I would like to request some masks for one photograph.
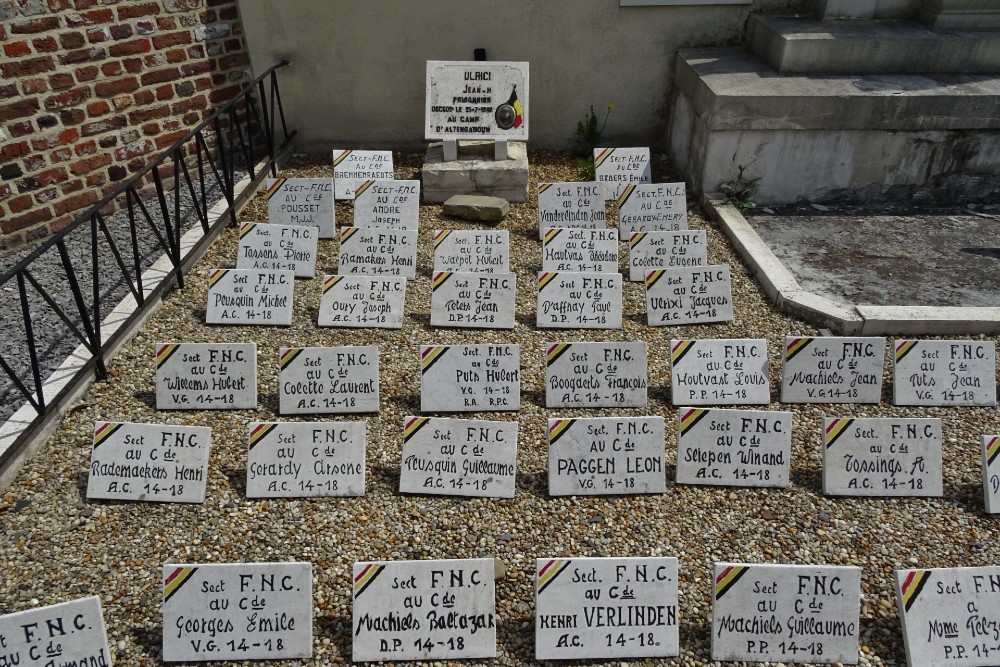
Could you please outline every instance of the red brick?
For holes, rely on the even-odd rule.
[[[71,4],[70,0],[48,0],[49,11],[54,13],[65,10],[70,8]]]
[[[121,63],[114,61],[108,62],[101,65],[101,69],[102,73],[106,76],[113,76],[117,75],[122,72]]]
[[[157,148],[161,150],[167,148],[187,134],[187,130],[180,130],[178,131],[162,134],[155,139]]]
[[[140,35],[149,35],[156,31],[156,23],[152,20],[141,20],[136,22],[135,27],[136,32]]]
[[[68,174],[65,168],[59,167],[40,172],[31,178],[39,188],[44,186],[62,182],[68,178]]]
[[[192,42],[192,37],[190,31],[179,31],[155,36],[152,39],[154,47],[159,50],[182,44],[188,44]]]
[[[192,112],[192,113],[187,114],[183,117],[183,121],[185,125],[192,125],[200,121],[201,117],[196,113]]]
[[[97,143],[93,140],[89,140],[75,145],[75,152],[77,156],[89,155],[97,153]]]
[[[0,201],[4,200],[10,197],[12,193],[11,188],[9,184],[0,184]]]
[[[4,123],[16,119],[34,115],[39,109],[39,101],[35,98],[19,100],[10,104],[0,106],[0,123]],[[21,136],[13,132],[15,131],[11,128],[7,128],[11,130],[12,136]]]
[[[204,109],[208,107],[206,96],[204,94],[190,97],[173,105],[172,112],[175,114],[181,114],[191,110]]]
[[[89,187],[99,187],[103,185],[107,182],[107,176],[102,172],[94,172],[86,176],[86,185]]]
[[[114,151],[115,161],[121,161],[126,160],[147,154],[154,150],[154,146],[153,141],[148,140],[133,142],[118,148]]]
[[[97,0],[74,0],[74,5],[76,10],[81,11],[89,9],[93,7],[97,4]]]
[[[97,95],[103,97],[109,97],[120,94],[132,92],[140,88],[139,80],[135,76],[130,76],[115,80],[97,83],[94,87],[94,90]]]
[[[234,6],[221,9],[219,12],[219,20],[236,20],[238,17],[238,9]]]
[[[190,77],[210,72],[214,70],[215,64],[213,61],[204,60],[196,62],[189,63],[181,67],[181,71],[185,77]]]
[[[61,46],[65,49],[73,49],[82,47],[86,42],[84,35],[79,32],[67,32],[61,34],[59,38]]]
[[[238,85],[234,85],[224,88],[213,90],[209,95],[209,99],[212,104],[219,104],[228,101],[238,94],[242,87]]]
[[[16,58],[30,53],[31,49],[27,41],[18,41],[9,43],[3,45],[3,50],[5,55],[12,58]]]
[[[120,110],[128,107],[133,104],[133,100],[132,96],[128,95],[121,95],[112,98],[112,102],[115,108]]]
[[[73,89],[66,90],[56,95],[46,98],[44,104],[45,108],[49,110],[79,105],[90,98],[90,89],[85,87],[81,87]]]
[[[111,37],[110,32],[106,26],[99,27],[87,28],[87,40],[91,43],[102,43],[108,41]]]
[[[198,16],[201,23],[206,24],[214,22],[217,20],[217,14],[215,10],[209,10],[198,13]]]
[[[13,142],[5,144],[0,147],[0,157],[6,161],[14,159],[28,153],[32,149],[27,141],[22,141],[20,142]]]
[[[26,76],[38,74],[55,69],[54,59],[50,56],[45,56],[10,62],[0,63],[0,73],[7,78],[18,78]]]
[[[10,24],[10,30],[12,34],[33,34],[55,29],[59,28],[59,18],[54,16],[49,16],[32,19],[16,21]]]
[[[68,147],[61,147],[54,150],[49,153],[50,159],[53,164],[66,161],[73,157],[73,151]]]
[[[51,52],[56,50],[59,48],[54,37],[50,36],[39,38],[32,39],[32,45],[37,52]]]
[[[89,122],[81,126],[81,134],[84,136],[91,136],[112,130],[124,128],[127,124],[126,117],[122,115]]]
[[[9,208],[12,213],[20,213],[26,210],[32,206],[33,202],[32,196],[28,194],[24,194],[10,199],[8,203]]]
[[[45,156],[38,154],[27,156],[23,161],[24,167],[27,172],[33,172],[43,168],[45,166],[46,162]]]
[[[225,51],[228,53],[234,51],[242,50],[243,46],[241,39],[229,39],[224,42]]]
[[[85,112],[81,109],[65,109],[60,111],[60,121],[67,126],[81,123],[86,117]]]
[[[233,0],[207,0],[207,6],[212,7],[217,7],[225,5],[230,5]]]
[[[75,82],[71,74],[63,72],[52,74],[49,78],[49,83],[51,86],[52,90],[64,90],[73,86]]]
[[[7,35],[6,28],[1,22],[0,25],[0,40],[5,40],[7,39]]]
[[[142,157],[131,160],[127,164],[128,168],[132,173],[139,171],[145,167],[145,161]]]
[[[101,47],[92,47],[74,50],[67,52],[59,56],[59,62],[62,64],[76,64],[86,62],[90,62],[104,59],[106,55],[105,49]]]
[[[180,75],[178,68],[174,67],[146,73],[141,76],[141,82],[143,86],[147,86],[176,80]]]
[[[110,148],[116,145],[118,141],[118,138],[112,135],[107,135],[98,139],[98,145],[102,148]]]
[[[113,45],[109,49],[109,54],[115,57],[139,54],[148,52],[151,48],[151,44],[149,38],[142,38],[131,41]]]
[[[57,215],[63,215],[72,212],[78,211],[98,201],[98,194],[93,190],[88,190],[80,194],[63,200],[54,206]]]
[[[129,24],[121,24],[110,27],[110,33],[115,40],[119,40],[129,38],[133,33],[133,27]]]
[[[81,175],[110,164],[112,160],[110,156],[106,154],[100,154],[79,161],[70,165],[70,171],[75,175]]]
[[[220,69],[225,70],[233,69],[249,65],[249,58],[246,53],[238,53],[220,58],[218,62]]]
[[[187,60],[187,55],[183,49],[171,49],[173,50],[168,50],[165,54],[167,62],[170,63],[178,63]]]
[[[12,123],[7,126],[8,134],[13,137],[21,137],[33,133],[35,130],[34,124],[30,121],[23,121],[16,123]],[[4,115],[5,107],[0,107],[0,121],[5,120]],[[31,100],[36,105],[35,107],[37,110],[37,101]]]
[[[84,179],[76,179],[78,180],[69,181],[63,184],[61,188],[62,194],[64,195],[79,191],[84,187]],[[36,195],[36,199],[37,197],[40,195]]]
[[[86,67],[78,68],[75,72],[77,80],[81,82],[87,82],[92,81],[98,77],[100,73],[100,69],[96,66],[88,66]]]
[[[168,85],[164,85],[156,88],[156,99],[159,101],[164,101],[172,99],[174,96],[174,90],[172,86]]]
[[[78,27],[84,25],[103,25],[111,23],[114,19],[114,15],[112,9],[96,9],[75,14],[70,13],[66,17],[68,27]]]
[[[163,121],[162,126],[163,130],[174,130],[179,128],[181,124],[178,118],[170,118]]]
[[[53,217],[51,210],[47,207],[43,208],[39,207],[24,215],[4,220],[0,225],[0,229],[5,235],[49,220]]]
[[[129,3],[118,8],[118,13],[119,20],[134,18],[158,14],[160,10],[159,4],[155,2],[151,2],[146,4],[139,4]]]
[[[171,17],[161,16],[162,17],[157,17],[156,22],[157,28],[161,30],[172,30],[176,29],[177,25],[175,19]]]
[[[109,112],[111,107],[107,101],[101,100],[90,103],[87,106],[87,112],[90,117],[100,116]]]
[[[198,44],[188,48],[188,54],[190,58],[194,59],[198,59],[203,58],[205,54],[203,45]]]
[[[34,79],[29,79],[21,82],[22,90],[24,94],[33,94],[45,92],[48,90],[48,85],[45,79],[39,78]]]
[[[146,105],[152,103],[155,99],[153,92],[148,90],[141,90],[134,95],[134,100],[137,105]]]
[[[74,215],[67,215],[52,221],[49,225],[50,233],[53,235],[64,229],[76,220]]]
[[[16,83],[6,84],[0,85],[0,99],[9,99],[18,95],[18,89]]]
[[[137,73],[142,70],[142,60],[139,58],[127,58],[122,61],[122,64],[126,72],[133,73]]]
[[[140,125],[148,121],[165,117],[169,115],[170,111],[168,105],[161,105],[155,107],[136,110],[129,114],[129,122],[134,125]]]

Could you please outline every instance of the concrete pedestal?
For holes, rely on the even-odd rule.
[[[464,141],[459,144],[457,160],[444,162],[442,143],[438,142],[429,144],[421,172],[423,197],[425,202],[442,203],[455,194],[478,194],[499,197],[512,202],[526,201],[528,193],[528,162],[525,142],[510,142],[508,146],[508,160],[494,160],[494,143],[490,141]]]

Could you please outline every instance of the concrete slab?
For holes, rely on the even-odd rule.
[[[524,142],[508,142],[508,160],[494,160],[494,142],[480,141],[463,141],[459,143],[457,160],[445,161],[442,142],[429,144],[421,172],[423,197],[425,202],[440,203],[455,195],[477,194],[498,197],[511,202],[527,201],[528,165],[526,146]]]

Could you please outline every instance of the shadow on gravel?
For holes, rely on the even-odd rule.
[[[151,409],[156,410],[156,396],[154,391],[141,390],[133,393],[133,398]]]
[[[227,468],[222,471],[226,478],[228,479],[230,488],[242,498],[246,498],[247,487],[246,483],[247,479],[247,469]]]
[[[819,469],[808,468],[804,469],[793,469],[790,473],[790,482],[792,485],[811,489],[818,493],[822,493],[822,471]]]

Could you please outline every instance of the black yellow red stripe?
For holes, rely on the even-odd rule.
[[[650,272],[646,274],[645,279],[645,286],[647,290],[652,289],[657,282],[661,279],[665,271],[663,269],[659,269]]]
[[[554,559],[549,561],[537,572],[536,581],[536,594],[539,595],[561,574],[565,571],[572,561],[568,559]]]
[[[340,243],[343,244],[347,242],[350,238],[358,232],[362,228],[350,226],[352,227],[345,227],[341,229]]]
[[[163,602],[165,603],[186,583],[190,580],[192,576],[199,568],[195,566],[189,567],[178,567],[164,579],[163,596]]]
[[[430,418],[424,417],[414,417],[407,422],[404,427],[403,442],[406,443],[430,421]]]
[[[279,355],[279,368],[283,370],[288,367],[290,363],[300,355],[304,350],[304,348],[289,348]]]
[[[671,361],[673,365],[677,365],[690,351],[694,346],[697,341],[695,340],[679,340],[671,347]]]
[[[328,275],[324,280],[322,291],[323,295],[324,294],[331,289],[346,277],[342,275]]]
[[[446,353],[450,346],[428,346],[421,352],[421,374],[425,373]]]
[[[96,449],[99,445],[104,443],[111,435],[121,429],[125,425],[121,423],[105,422],[100,424],[95,430],[93,440],[93,448]]]
[[[543,236],[543,247],[547,246],[553,240],[562,232],[561,228],[550,227],[546,231]]]
[[[695,409],[693,408],[683,413],[680,418],[680,429],[681,435],[685,435],[698,423],[709,414],[709,410],[705,409]]]
[[[334,158],[333,163],[334,167],[340,166],[339,165],[354,151],[350,150],[344,150],[338,157]]]
[[[287,177],[280,177],[276,179],[266,191],[266,198],[269,200],[279,191],[287,180]]]
[[[436,249],[452,232],[452,230],[437,230],[434,235],[433,240],[433,244]]]
[[[715,599],[719,600],[749,571],[749,567],[745,566],[728,566],[716,577],[715,584]]]
[[[538,185],[538,193],[539,195],[549,189],[554,184],[550,183],[541,183],[539,184]]]
[[[855,420],[847,417],[842,419],[834,419],[827,427],[824,433],[824,440],[826,448],[830,448],[843,434]]]
[[[595,164],[595,168],[600,167],[607,158],[611,156],[614,152],[615,148],[606,148],[600,152],[594,160]]]
[[[994,461],[1000,453],[1000,436],[993,436],[987,443],[985,448],[987,457],[987,465],[992,465]]]
[[[157,351],[156,360],[156,368],[159,369],[172,357],[178,348],[178,344],[165,344]]]
[[[375,580],[385,569],[386,565],[377,565],[373,563],[369,563],[354,579],[354,599],[360,597]]]
[[[547,360],[546,365],[547,367],[552,365],[571,347],[571,343],[557,343],[550,346],[547,351]]]
[[[365,191],[369,189],[374,182],[374,179],[370,179],[365,181],[355,189],[355,199],[358,199]]]
[[[241,239],[245,237],[249,233],[257,226],[257,223],[242,223],[240,228],[239,237]]]
[[[439,272],[434,274],[432,282],[432,291],[436,291],[440,287],[452,276],[453,272],[449,272]]]
[[[537,287],[539,292],[543,289],[549,284],[558,276],[558,272],[544,272],[539,274],[537,282]]]
[[[553,445],[559,439],[564,435],[577,420],[575,419],[562,419],[560,420],[556,420],[549,426],[549,446]]]
[[[786,361],[790,361],[792,359],[800,352],[808,346],[814,339],[810,337],[805,337],[801,338],[795,338],[786,344],[785,353],[785,357]]]
[[[618,198],[618,203],[619,207],[623,206],[630,197],[636,188],[636,184],[630,184],[625,187],[621,193]]]
[[[646,237],[647,232],[633,232],[629,238],[629,249],[632,250],[642,239]]]
[[[230,271],[227,269],[215,269],[210,273],[209,282],[210,289]]]
[[[901,586],[902,599],[903,599],[904,612],[908,612],[916,601],[922,591],[931,577],[931,572],[928,570],[913,570],[908,573]]]
[[[264,422],[260,423],[250,431],[248,439],[248,450],[251,450],[264,439],[264,438],[278,427],[278,423],[270,422]]]
[[[897,343],[895,350],[895,361],[900,361],[908,354],[912,351],[919,341],[915,340],[905,340]]]

